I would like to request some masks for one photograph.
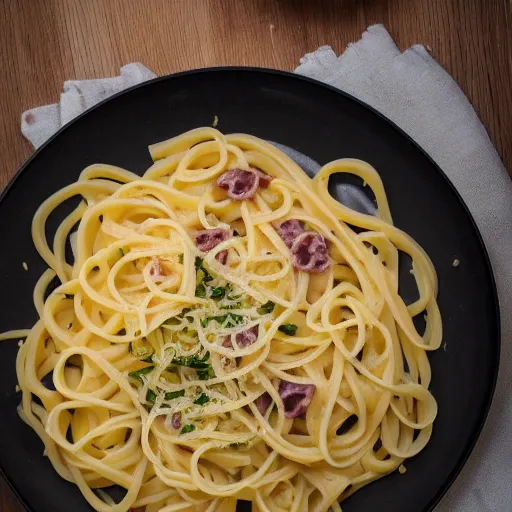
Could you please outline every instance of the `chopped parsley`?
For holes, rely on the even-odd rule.
[[[182,397],[185,395],[185,390],[179,390],[181,391],[170,392],[166,392],[164,397],[166,401],[172,400],[177,398]]]
[[[226,323],[226,327],[229,328],[243,323],[243,316],[232,313],[226,313],[228,314],[218,316],[214,316],[203,318],[201,321],[201,326],[205,329],[212,320],[213,320],[222,325],[222,324]]]
[[[192,432],[196,429],[195,425],[189,424],[187,425],[185,425],[180,432],[180,435]]]
[[[140,339],[130,343],[130,350],[133,355],[139,359],[144,360],[148,360],[148,362],[152,362],[151,357],[154,352],[154,349],[148,341],[144,339]]]
[[[267,302],[257,309],[258,314],[263,315],[267,314],[272,313],[275,307],[275,303],[271,301]]]
[[[247,446],[249,443],[249,441],[244,441],[246,442],[238,442],[232,443],[228,445],[231,448],[238,448]]]
[[[220,306],[220,309],[230,310],[233,309],[240,309],[242,305],[242,303],[240,302],[236,302],[236,303],[229,305],[224,305]]]
[[[200,285],[196,286],[195,295],[196,297],[203,298],[206,296],[206,289],[204,285],[205,284],[198,284]]]
[[[177,366],[183,366],[192,368],[197,369],[206,369],[212,366],[209,361],[209,353],[207,352],[202,358],[198,356],[182,357],[174,357],[171,363]]]
[[[194,401],[194,404],[199,405],[203,405],[208,402],[209,402],[210,399],[209,398],[205,393],[201,393]]]
[[[279,326],[278,330],[289,336],[295,336],[296,333],[298,328],[297,325],[293,324],[281,324],[283,325]]]
[[[196,257],[195,262],[196,274],[196,278],[198,282],[205,282],[205,283],[210,281],[214,279],[213,278],[205,267],[203,261],[200,257]]]
[[[206,369],[200,369],[196,370],[197,376],[199,380],[208,380],[211,378],[215,377],[215,374],[212,367],[211,366]]]
[[[163,325],[178,325],[182,322],[176,317],[171,317],[169,318],[163,322]]]
[[[213,298],[217,298],[219,299],[224,297],[226,293],[227,289],[227,287],[215,287],[211,288],[211,297]]]
[[[129,376],[133,378],[139,378],[140,380],[140,376],[143,375],[149,374],[154,368],[153,366],[150,366],[143,368],[129,373]]]
[[[205,271],[201,268],[199,268],[196,273],[196,283],[197,285],[202,284],[206,275]]]
[[[166,392],[164,396],[164,400],[168,401],[181,397],[185,396],[185,390],[179,390],[181,391],[170,392]],[[157,397],[157,393],[151,389],[148,389],[146,396],[146,401],[151,403],[155,402]]]

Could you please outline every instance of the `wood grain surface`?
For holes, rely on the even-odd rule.
[[[193,68],[224,65],[251,65],[293,70],[303,54],[328,43],[340,54],[350,41],[356,41],[368,25],[383,22],[402,50],[415,43],[423,43],[456,80],[470,99],[486,127],[508,170],[512,172],[512,18],[510,0],[0,0],[0,189],[4,186],[33,150],[20,133],[20,115],[27,108],[58,101],[64,80],[92,78],[116,75],[123,64],[138,60],[160,75]],[[5,512],[20,512],[24,509],[4,481],[0,479],[0,511]]]

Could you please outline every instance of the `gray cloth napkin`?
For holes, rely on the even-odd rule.
[[[153,72],[140,63],[132,63],[121,67],[120,76],[108,78],[85,80],[72,80],[64,82],[64,90],[61,94],[59,103],[41,106],[28,110],[21,115],[21,130],[23,134],[33,145],[37,149],[62,127],[84,111],[110,96],[127,88],[156,77]]]
[[[483,433],[471,457],[461,474],[437,508],[437,512],[512,512],[512,491],[509,463],[512,458],[512,347],[512,268],[508,251],[512,245],[512,183],[496,151],[470,103],[456,83],[421,45],[416,45],[401,53],[382,24],[368,27],[359,42],[350,45],[339,58],[327,45],[305,56],[296,71],[344,90],[378,110],[409,134],[441,167],[458,190],[478,224],[489,252],[497,283],[502,315],[502,349],[499,378],[493,405]],[[44,106],[22,113],[22,132],[37,148],[62,126],[78,114],[114,93],[156,76],[141,64],[134,63],[121,68],[121,76],[107,79],[66,82],[60,104]],[[305,167],[316,167],[307,158]],[[299,160],[305,157],[289,154]]]
[[[512,512],[512,473],[510,468],[512,452],[512,263],[509,252],[512,245],[512,183],[483,126],[465,95],[448,73],[433,59],[422,45],[416,45],[401,53],[383,25],[375,25],[368,28],[359,42],[350,45],[339,58],[328,45],[304,56],[296,72],[327,83],[349,93],[373,107],[393,121],[414,139],[436,162],[444,171],[460,193],[476,221],[486,244],[496,278],[501,309],[502,347],[499,378],[491,411],[480,440],[461,474],[437,508],[438,512]]]

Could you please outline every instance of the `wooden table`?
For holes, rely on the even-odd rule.
[[[251,65],[293,70],[303,54],[325,44],[331,44],[336,52],[342,52],[349,42],[357,40],[368,25],[383,22],[402,49],[418,42],[423,43],[458,82],[480,115],[508,170],[512,173],[512,17],[510,0],[129,0],[3,0],[0,4],[0,155],[0,188],[4,186],[33,150],[19,132],[20,114],[27,108],[58,101],[64,80],[100,77],[118,74],[121,65],[139,60],[160,75],[192,68],[223,65]],[[23,508],[3,479],[0,483],[0,510],[4,512],[21,512]]]

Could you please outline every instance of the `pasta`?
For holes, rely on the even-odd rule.
[[[436,299],[436,274],[430,259],[412,238],[394,226],[380,176],[368,163],[347,158],[329,163],[311,180],[290,158],[270,144],[250,135],[224,134],[212,128],[199,128],[149,147],[154,163],[142,177],[110,165],[92,165],[83,171],[78,181],[55,193],[41,205],[34,218],[32,232],[35,246],[48,267],[34,289],[34,302],[40,318],[31,329],[4,333],[2,339],[26,337],[18,352],[16,367],[22,398],[18,413],[43,441],[46,454],[61,477],[76,484],[87,501],[98,512],[147,511],[235,512],[238,499],[251,501],[253,512],[310,512],[341,511],[339,502],[365,485],[396,470],[405,473],[404,461],[420,452],[429,440],[438,408],[429,390],[431,375],[427,353],[441,345],[442,325]],[[350,173],[362,179],[374,194],[379,215],[369,216],[349,209],[332,198],[327,188],[331,174]],[[407,306],[399,294],[398,252],[409,254],[419,298]],[[60,225],[51,244],[44,235],[47,218],[58,206],[73,196],[82,200]],[[107,491],[114,485],[127,490],[120,503],[115,503]],[[424,333],[417,329],[413,320],[425,316]],[[73,262],[65,259],[68,240],[73,252]]]

